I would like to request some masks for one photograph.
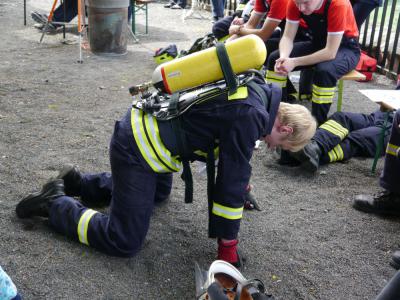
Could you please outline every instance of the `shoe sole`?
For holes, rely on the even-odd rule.
[[[31,14],[32,19],[36,22],[44,25],[45,24],[47,23],[48,19],[47,19],[43,16],[35,12]]]
[[[389,264],[395,269],[398,270],[400,269],[400,264],[396,262],[392,259]]]
[[[362,212],[367,213],[372,213],[378,215],[387,216],[400,217],[400,212],[390,211],[376,210],[378,209],[367,207],[369,206],[359,206],[358,204],[354,203],[353,202],[352,207],[355,209]]]
[[[65,195],[64,192],[56,193],[52,190],[57,187],[53,187],[47,190],[46,189],[46,185],[51,184],[55,184],[51,181],[47,183],[46,183],[42,189],[41,191],[34,193],[31,194],[22,199],[17,205],[16,208],[16,213],[18,217],[22,219],[24,218],[28,218],[34,216],[32,207],[36,207],[46,202],[51,201],[48,199],[43,199],[43,197],[47,197],[45,195],[50,193],[54,193],[52,197],[52,199]],[[45,192],[42,190],[46,190],[46,191]]]

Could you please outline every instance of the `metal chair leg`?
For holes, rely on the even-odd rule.
[[[343,80],[339,80],[338,87],[338,94],[337,107],[337,111],[340,112],[342,107],[343,90]]]

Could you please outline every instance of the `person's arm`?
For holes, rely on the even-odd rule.
[[[258,36],[264,41],[268,40],[276,28],[280,23],[281,21],[272,20],[267,18],[264,23],[262,27],[262,28],[259,29],[246,26],[248,24],[246,24],[241,28],[236,30],[240,31],[236,33],[240,35],[241,36],[247,35],[251,34],[254,34]]]
[[[290,22],[286,22],[284,33],[281,39],[279,44],[279,48],[280,58],[285,58],[289,57],[293,47],[293,42],[297,33],[299,23]]]
[[[299,23],[297,22],[291,22],[287,21],[285,27],[284,33],[281,39],[279,44],[279,48],[280,58],[276,60],[275,65],[275,72],[277,72],[283,74],[287,74],[287,72],[283,67],[282,69],[282,64],[289,56],[293,48],[293,42],[295,38],[298,29]]]
[[[229,29],[230,38],[226,41],[231,41],[243,35],[242,32],[243,28],[245,27],[249,29],[256,29],[261,20],[263,15],[261,12],[261,14],[254,11],[251,14],[250,18],[246,24],[244,25],[240,25],[232,24]]]
[[[286,58],[280,61],[280,71],[288,73],[292,71],[295,68],[299,66],[307,66],[316,64],[322,62],[331,60],[335,58],[341,42],[342,38],[342,34],[338,34],[336,35],[328,35],[327,40],[327,44],[324,48],[309,55],[299,57],[291,58]]]

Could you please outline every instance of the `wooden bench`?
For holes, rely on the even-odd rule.
[[[343,94],[343,81],[346,80],[365,80],[366,78],[367,77],[363,74],[355,70],[353,70],[351,71],[339,79],[338,86],[338,94],[337,107],[337,111],[341,111],[342,106]]]
[[[131,5],[132,19],[132,31],[135,36],[136,32],[136,23],[135,25],[136,17],[136,13],[142,11],[146,12],[145,13],[145,34],[148,34],[148,4],[155,2],[154,0],[130,0]]]

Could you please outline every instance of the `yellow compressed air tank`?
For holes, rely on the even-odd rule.
[[[223,78],[223,74],[220,66],[215,46],[165,63],[157,67],[153,73],[152,78],[153,85],[158,89],[169,94],[189,88],[212,82]],[[262,39],[255,35],[249,35],[237,39],[231,42],[225,44],[233,71],[237,74],[250,69],[259,69],[265,61],[266,57],[266,48]]]

